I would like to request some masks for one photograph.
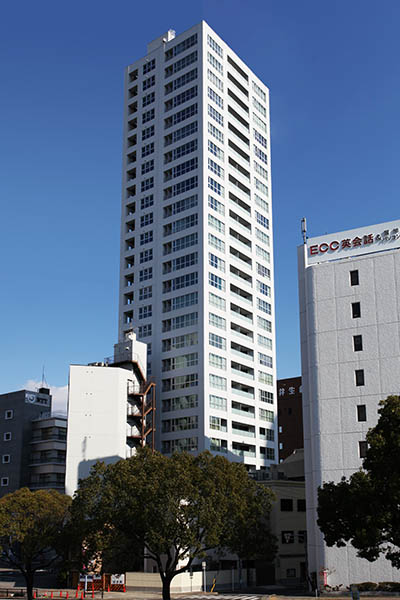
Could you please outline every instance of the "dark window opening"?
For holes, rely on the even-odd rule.
[[[356,335],[354,336],[353,337],[353,343],[354,351],[361,351],[363,350],[362,335]]]
[[[352,270],[354,271],[350,271],[350,285],[352,286],[359,285],[359,271],[357,270]]]
[[[352,303],[352,317],[355,318],[360,318],[361,316],[361,307],[360,302],[354,302],[356,303]]]
[[[365,384],[364,370],[362,369],[358,370],[355,370],[355,376],[356,386],[364,386]]]

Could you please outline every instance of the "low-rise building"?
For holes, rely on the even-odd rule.
[[[64,493],[66,438],[67,423],[65,415],[51,416],[51,403],[52,399],[49,388],[41,387],[37,391],[27,390],[21,390],[0,395],[0,497],[15,491],[24,486],[29,487],[33,490],[42,489],[56,489]]]

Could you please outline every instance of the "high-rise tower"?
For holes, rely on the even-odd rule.
[[[147,55],[126,68],[124,131],[119,336],[121,342],[127,331],[134,328],[140,340],[148,343],[148,372],[157,382],[157,440],[159,449],[168,454],[177,449],[220,452],[232,460],[244,461],[249,468],[261,468],[277,460],[273,276],[270,180],[269,106],[268,89],[204,21],[177,37],[172,30],[148,44]]]

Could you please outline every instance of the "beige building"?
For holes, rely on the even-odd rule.
[[[274,493],[277,499],[273,506],[271,513],[271,528],[278,540],[278,550],[275,562],[274,582],[270,574],[267,581],[261,581],[259,570],[257,568],[257,584],[268,584],[272,583],[297,586],[301,584],[307,585],[307,569],[306,546],[307,542],[306,527],[306,514],[304,468],[304,453],[301,449],[295,451],[279,465],[272,465],[269,471],[257,473],[257,478],[260,483],[265,483]]]

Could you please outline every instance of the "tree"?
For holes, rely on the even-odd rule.
[[[162,582],[164,600],[170,600],[170,585],[173,578],[179,573],[189,569],[195,559],[204,558],[207,551],[212,549],[236,551],[241,543],[241,552],[246,542],[238,537],[236,527],[243,529],[243,521],[248,517],[249,528],[257,527],[257,534],[271,540],[270,549],[274,550],[273,537],[269,530],[268,517],[273,497],[270,491],[249,478],[244,466],[204,452],[195,457],[187,453],[176,453],[170,458],[143,448],[134,457],[106,466],[102,463],[97,463],[88,478],[82,481],[73,501],[72,514],[79,526],[86,552],[92,556],[103,555],[113,540],[127,539],[129,555],[142,556],[153,559],[157,566]]]
[[[62,533],[68,518],[68,512],[71,502],[71,498],[53,490],[49,491],[41,490],[32,492],[27,488],[21,488],[15,492],[7,495],[0,499],[0,560],[3,565],[20,570],[24,577],[26,582],[28,600],[32,600],[32,595],[35,572],[39,569],[43,569],[55,564],[60,559],[63,550],[62,543]]]
[[[318,523],[328,546],[344,546],[349,541],[358,551],[358,556],[373,561],[383,554],[395,567],[400,569],[400,396],[390,396],[380,404],[378,425],[368,431],[366,438],[368,447],[363,464],[363,469],[351,475],[349,479],[344,478],[338,483],[325,483],[318,491]]]

